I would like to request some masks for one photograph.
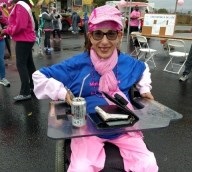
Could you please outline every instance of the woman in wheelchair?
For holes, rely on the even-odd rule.
[[[95,113],[95,107],[99,105],[107,105],[112,103],[106,99],[102,92],[108,93],[109,95],[113,96],[117,93],[126,99],[129,100],[129,90],[134,83],[143,98],[154,99],[150,91],[151,89],[151,80],[148,65],[127,54],[120,52],[119,46],[123,37],[121,14],[119,10],[114,7],[106,5],[94,9],[89,18],[88,24],[89,28],[88,35],[88,42],[83,53],[76,55],[50,67],[44,67],[37,71],[33,74],[34,86],[34,92],[38,99],[50,98],[54,100],[64,100],[69,103],[71,102],[70,95],[65,88],[66,87],[70,89],[76,98],[81,92],[81,96],[84,97],[87,103],[87,113]],[[101,171],[104,167],[106,157],[104,149],[104,143],[109,142],[117,146],[123,159],[124,167],[124,171],[143,172],[158,172],[158,166],[154,154],[148,150],[146,145],[144,142],[142,132],[138,131],[139,132],[130,132],[122,134],[106,134],[97,136],[74,138],[71,139],[71,151],[70,164],[67,171],[70,172],[96,172]],[[82,92],[80,90],[82,81],[84,82],[84,86]],[[133,108],[130,102],[126,105],[132,110]],[[83,80],[88,74],[91,74],[84,81]]]

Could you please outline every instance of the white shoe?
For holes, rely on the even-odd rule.
[[[182,75],[179,80],[179,81],[183,81],[183,82],[187,80],[189,77],[188,75]]]
[[[10,83],[6,78],[2,78],[4,79],[0,80],[0,84],[5,86],[6,87],[10,87]]]
[[[76,31],[72,31],[73,34],[77,34],[77,32]]]
[[[14,101],[19,101],[31,99],[31,95],[20,95],[16,96],[12,99],[14,99]]]

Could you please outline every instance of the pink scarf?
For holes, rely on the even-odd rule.
[[[117,93],[123,97],[129,102],[127,106],[128,108],[133,109],[132,105],[131,104],[128,100],[124,93],[120,90],[118,86],[118,82],[115,75],[113,71],[113,69],[116,65],[118,61],[118,58],[117,49],[115,49],[111,56],[107,59],[101,59],[97,56],[96,52],[92,49],[90,51],[91,60],[93,64],[95,69],[101,76],[99,82],[99,92],[104,92],[112,96],[113,96]],[[106,98],[105,98],[108,103],[111,104],[113,103]]]

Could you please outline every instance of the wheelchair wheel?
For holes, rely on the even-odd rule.
[[[65,142],[64,140],[60,140],[56,141],[56,146],[55,161],[55,172],[65,172],[65,164],[64,160],[65,158],[64,152],[65,152],[64,148]]]

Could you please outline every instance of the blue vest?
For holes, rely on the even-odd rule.
[[[81,96],[85,98],[87,103],[87,113],[95,113],[95,106],[101,105],[105,105],[109,104],[106,101],[98,91],[98,87],[99,83],[100,75],[94,68],[92,63],[88,52],[84,52],[73,57],[65,60],[57,64],[52,65],[51,67],[45,67],[40,69],[40,72],[44,74],[49,78],[53,77],[55,79],[61,82],[71,90],[75,96],[79,96],[80,91],[83,80],[89,73],[91,75],[85,80]],[[135,84],[139,81],[146,67],[145,66],[144,62],[138,60],[128,55],[129,54],[120,53],[118,59],[118,64],[114,67],[113,71],[119,83],[119,87],[122,92],[129,98],[129,89]],[[101,137],[110,139],[116,137],[121,134],[111,135],[101,136]]]

